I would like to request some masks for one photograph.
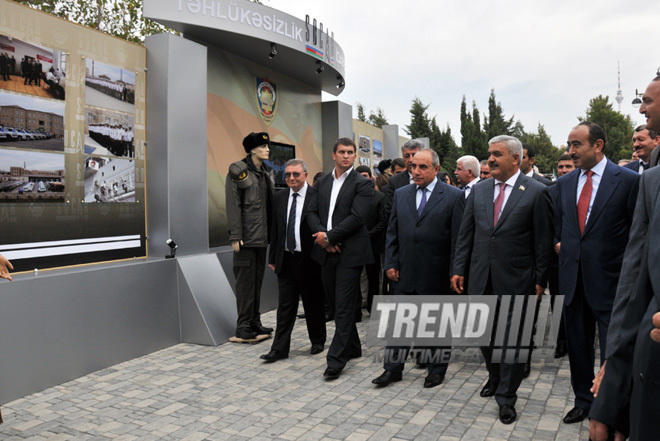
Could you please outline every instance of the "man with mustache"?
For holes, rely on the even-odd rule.
[[[564,312],[572,385],[575,395],[574,407],[563,419],[565,424],[579,423],[586,418],[593,400],[590,388],[594,379],[595,344],[595,330],[598,325],[602,365],[606,351],[606,339],[624,251],[627,243],[638,189],[639,175],[613,163],[605,157],[606,135],[602,128],[593,122],[582,122],[572,129],[568,137],[568,152],[578,170],[559,179],[556,184],[556,209],[557,228],[554,248],[559,254],[559,292],[564,295]]]

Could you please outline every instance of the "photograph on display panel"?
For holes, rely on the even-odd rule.
[[[134,128],[135,118],[134,114],[113,111],[108,109],[92,107],[85,107],[85,154],[90,155],[110,155],[124,157],[134,157]]]
[[[85,195],[84,199],[85,203],[103,202],[110,203],[135,202],[135,160],[104,157],[85,156]]]
[[[8,90],[27,94],[63,100],[65,99],[65,67],[64,52],[47,48],[0,34],[0,89]]]
[[[373,157],[372,161],[373,165],[374,168],[378,166],[378,165],[382,159],[382,157],[383,145],[381,141],[373,139]]]
[[[65,162],[63,153],[51,153],[0,148],[0,203],[51,202],[63,202],[65,195]]]
[[[85,88],[85,105],[109,109],[133,115],[135,114],[135,72],[123,68],[110,65],[93,60],[89,58],[85,60],[86,69]]]
[[[0,91],[0,146],[16,148],[64,152],[64,119],[65,105],[63,101],[28,96],[10,92]]]
[[[370,157],[371,155],[371,139],[368,137],[363,135],[359,135],[359,141],[358,146],[359,152],[359,156],[366,157]]]

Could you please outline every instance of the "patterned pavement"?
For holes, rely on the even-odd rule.
[[[258,356],[269,351],[272,339],[253,345],[226,343],[217,347],[181,344],[112,367],[1,406],[5,422],[0,427],[0,440],[182,440],[189,441],[212,440],[434,440],[451,441],[550,440],[575,441],[588,439],[588,423],[565,425],[560,420],[572,407],[573,398],[567,360],[533,363],[531,375],[521,384],[517,406],[518,420],[509,426],[499,423],[497,406],[493,398],[481,398],[479,392],[487,377],[485,364],[473,362],[450,364],[444,384],[431,389],[422,388],[426,372],[407,363],[402,381],[385,388],[375,388],[370,381],[382,372],[382,365],[374,359],[383,349],[363,346],[363,357],[350,362],[338,380],[327,382],[322,378],[326,352],[312,357],[304,323],[299,319],[294,329],[290,357],[271,364],[264,364]],[[275,327],[275,311],[262,315],[264,325]],[[368,324],[367,319],[357,325],[365,342]],[[328,323],[329,341],[335,325]]]

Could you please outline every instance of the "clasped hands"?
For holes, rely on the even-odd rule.
[[[322,247],[326,251],[330,253],[341,253],[340,246],[342,244],[333,244],[326,242],[324,238],[326,233],[322,231],[313,234],[314,240],[315,238],[315,243]]]

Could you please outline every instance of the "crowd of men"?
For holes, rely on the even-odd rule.
[[[121,124],[97,123],[95,124],[89,124],[88,128],[90,137],[95,141],[108,150],[115,156],[119,156],[134,157],[134,148],[133,141],[134,135],[131,127],[124,126]]]
[[[269,353],[260,357],[270,363],[287,357],[298,298],[302,296],[313,355],[324,350],[325,330],[315,328],[323,319],[320,306],[325,303],[326,318],[334,318],[336,329],[327,353],[326,380],[338,379],[351,359],[361,356],[361,344],[355,324],[361,306],[360,273],[382,258],[388,286],[382,290],[399,295],[464,294],[502,296],[517,295],[540,299],[548,287],[552,296],[564,295],[562,324],[554,357],[568,355],[575,404],[563,419],[565,424],[579,423],[589,416],[591,440],[621,439],[652,440],[660,433],[660,416],[657,412],[660,350],[660,274],[649,269],[660,257],[660,238],[647,233],[660,219],[660,211],[654,212],[660,180],[660,168],[651,168],[657,163],[660,139],[660,75],[648,85],[640,110],[648,122],[636,129],[633,141],[639,159],[622,168],[607,159],[608,145],[604,130],[593,122],[582,122],[568,132],[567,151],[557,160],[558,179],[554,182],[534,172],[535,149],[508,135],[491,138],[486,161],[465,155],[457,160],[455,177],[460,189],[447,184],[436,153],[414,140],[402,145],[402,157],[391,163],[389,180],[373,180],[370,169],[354,168],[357,147],[351,139],[341,138],[333,145],[333,172],[319,178],[313,187],[306,184],[307,166],[300,158],[286,162],[284,176],[289,189],[278,193],[273,200],[269,265],[278,273],[280,300],[275,339]],[[501,421],[508,425],[516,420],[517,389],[529,372],[529,358],[510,362],[493,355],[493,346],[481,347],[489,377],[479,394],[483,397],[495,396]],[[386,350],[384,372],[372,381],[381,388],[402,380],[403,363],[410,348],[398,347]],[[430,362],[424,387],[435,387],[444,381],[447,364]],[[370,307],[378,282],[372,274],[366,305]],[[369,240],[381,236],[385,218],[387,225],[383,248]],[[602,369],[594,375],[597,334]],[[326,297],[319,294],[321,284]]]
[[[134,104],[134,99],[132,95],[132,90],[126,83],[113,81],[102,78],[86,77],[86,85],[118,100]]]

